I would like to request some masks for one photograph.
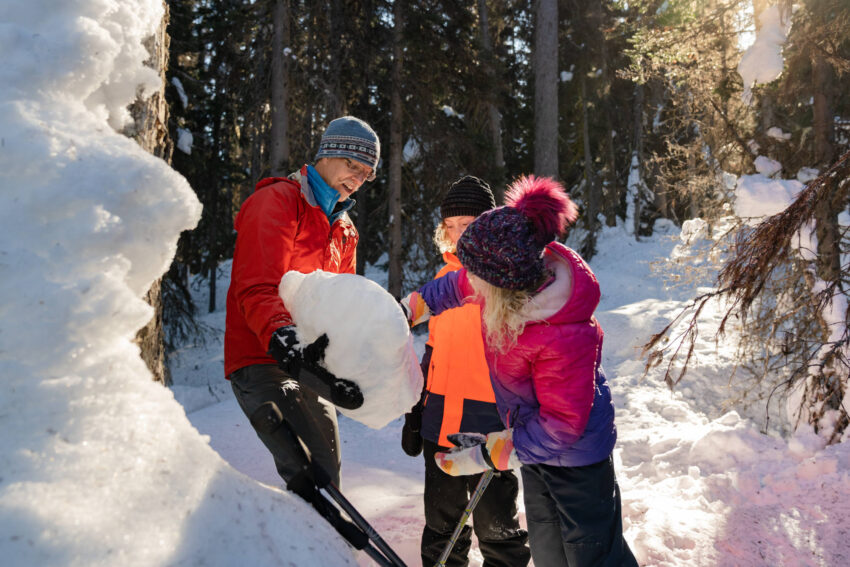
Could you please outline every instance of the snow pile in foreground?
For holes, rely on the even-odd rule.
[[[318,516],[297,499],[260,485],[228,467],[191,425],[170,391],[154,383],[132,339],[153,314],[141,296],[171,263],[179,233],[197,224],[201,207],[184,178],[114,129],[124,126],[138,85],[157,88],[159,77],[141,64],[148,56],[140,42],[156,30],[163,15],[161,1],[80,0],[73,3],[31,0],[0,5],[0,45],[4,60],[0,73],[0,168],[5,205],[0,213],[0,369],[4,382],[0,394],[0,552],[4,566],[178,565],[309,564],[318,547],[333,565],[352,564],[351,553]]]
[[[341,413],[375,429],[380,429],[407,411],[418,401],[422,388],[423,378],[407,322],[396,300],[378,284],[362,276],[318,271],[308,274],[292,271],[283,276],[279,290],[281,298],[292,314],[301,344],[310,344],[322,334],[327,334],[329,340],[324,365],[336,376],[354,381],[360,386],[364,399],[363,405],[355,410],[338,409]]]

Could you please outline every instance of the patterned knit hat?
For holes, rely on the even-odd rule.
[[[506,205],[484,213],[469,225],[460,238],[457,245],[457,256],[464,267],[470,272],[496,287],[514,290],[529,290],[540,283],[544,273],[543,252],[545,247],[565,230],[577,217],[577,208],[567,195],[562,185],[553,179],[544,177],[524,176],[513,182],[506,193]]]
[[[367,123],[353,116],[344,116],[331,121],[321,139],[318,152],[315,157],[315,162],[324,157],[350,158],[361,162],[376,171],[380,155],[380,143],[377,134]]]
[[[496,204],[494,196],[489,186],[485,181],[473,176],[464,176],[452,184],[440,207],[441,219],[458,216],[477,216],[486,211],[495,208]]]

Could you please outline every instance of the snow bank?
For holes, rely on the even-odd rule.
[[[147,92],[160,87],[160,77],[141,63],[149,57],[141,42],[158,28],[164,12],[161,0],[122,2],[115,0],[78,0],[74,2],[31,0],[0,3],[0,168],[5,205],[0,212],[0,374],[3,378],[0,400],[0,557],[9,566],[206,565],[309,563],[319,549],[332,565],[353,564],[350,551],[307,506],[294,497],[263,487],[235,471],[218,456],[190,424],[169,390],[153,382],[134,341],[135,332],[149,321],[153,311],[140,297],[171,263],[180,232],[197,224],[201,206],[184,178],[117,131],[128,122],[127,109],[140,87]]]
[[[850,551],[845,534],[850,524],[850,473],[850,447],[846,441],[825,447],[825,439],[804,425],[786,439],[778,437],[779,420],[764,421],[771,386],[757,390],[735,378],[734,348],[739,330],[733,322],[727,329],[727,337],[716,344],[712,332],[725,312],[724,305],[710,302],[703,311],[693,365],[672,393],[663,382],[664,364],[644,374],[644,359],[639,355],[641,345],[671,320],[698,291],[663,285],[662,273],[650,268],[658,258],[670,256],[677,244],[669,239],[653,237],[638,243],[606,227],[599,236],[598,253],[590,262],[604,292],[596,316],[606,333],[602,356],[614,399],[618,433],[615,461],[623,500],[624,533],[642,566],[671,567],[686,565],[847,565]],[[707,234],[703,221],[696,221],[683,228],[682,241],[693,241]],[[781,392],[770,403],[774,418],[782,414]],[[773,432],[768,436],[758,432],[761,427]]]
[[[798,181],[794,180],[772,179],[763,174],[758,174],[741,176],[736,183],[734,211],[737,216],[745,218],[752,217],[761,217],[773,215],[787,208],[804,186]]]
[[[343,414],[375,429],[380,429],[410,409],[418,400],[422,390],[423,378],[413,344],[413,339],[405,317],[395,299],[378,284],[361,276],[317,271],[307,274],[291,271],[283,276],[280,286],[280,296],[289,309],[298,330],[299,339],[304,345],[312,342],[325,332],[330,342],[326,351],[325,364],[328,370],[339,377],[352,380],[360,386],[364,397],[364,405],[355,410],[339,409]]]

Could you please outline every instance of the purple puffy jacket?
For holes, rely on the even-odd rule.
[[[593,313],[600,299],[599,283],[589,267],[576,252],[557,242],[551,242],[543,253],[546,266],[555,273],[555,281],[539,292],[524,311],[529,322],[510,351],[501,354],[485,343],[486,356],[500,414],[505,425],[514,429],[513,440],[519,460],[524,463],[563,466],[581,466],[596,463],[608,457],[616,441],[614,410],[608,385],[600,365],[603,332]],[[473,300],[475,294],[463,269],[424,285],[419,291],[434,314]]]

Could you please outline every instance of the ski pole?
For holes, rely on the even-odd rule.
[[[336,486],[329,482],[328,484],[322,487],[333,498],[352,520],[366,534],[369,539],[373,541],[378,549],[391,561],[393,566],[405,567],[405,563],[401,559],[348,500],[344,497]]]
[[[317,464],[313,462],[313,476],[319,489],[324,489],[376,546],[393,564],[399,567],[406,567],[404,562],[400,558],[377,532],[332,482],[330,476]],[[315,421],[315,416],[302,410],[301,406],[296,405],[292,410],[299,415],[306,422],[312,422],[317,431],[320,427]],[[291,425],[284,419],[284,424],[291,429]]]
[[[348,523],[338,517],[339,511],[318,491],[315,496],[326,502],[336,513],[336,518],[329,517],[326,510],[316,509],[340,534],[357,549],[361,549],[382,567],[406,567],[406,565],[348,500],[343,496],[324,469],[308,457],[290,424],[282,415],[277,405],[270,401],[261,405],[251,418],[251,423],[256,429],[274,437],[276,441],[281,442],[302,461],[302,472],[295,476],[305,475],[316,489],[324,489],[352,520],[354,524]],[[375,543],[376,548],[370,545],[369,540]],[[303,497],[297,489],[293,491]]]
[[[495,473],[494,469],[488,469],[481,477],[475,488],[465,509],[449,541],[443,551],[435,567],[445,567],[448,558],[462,530]]]

